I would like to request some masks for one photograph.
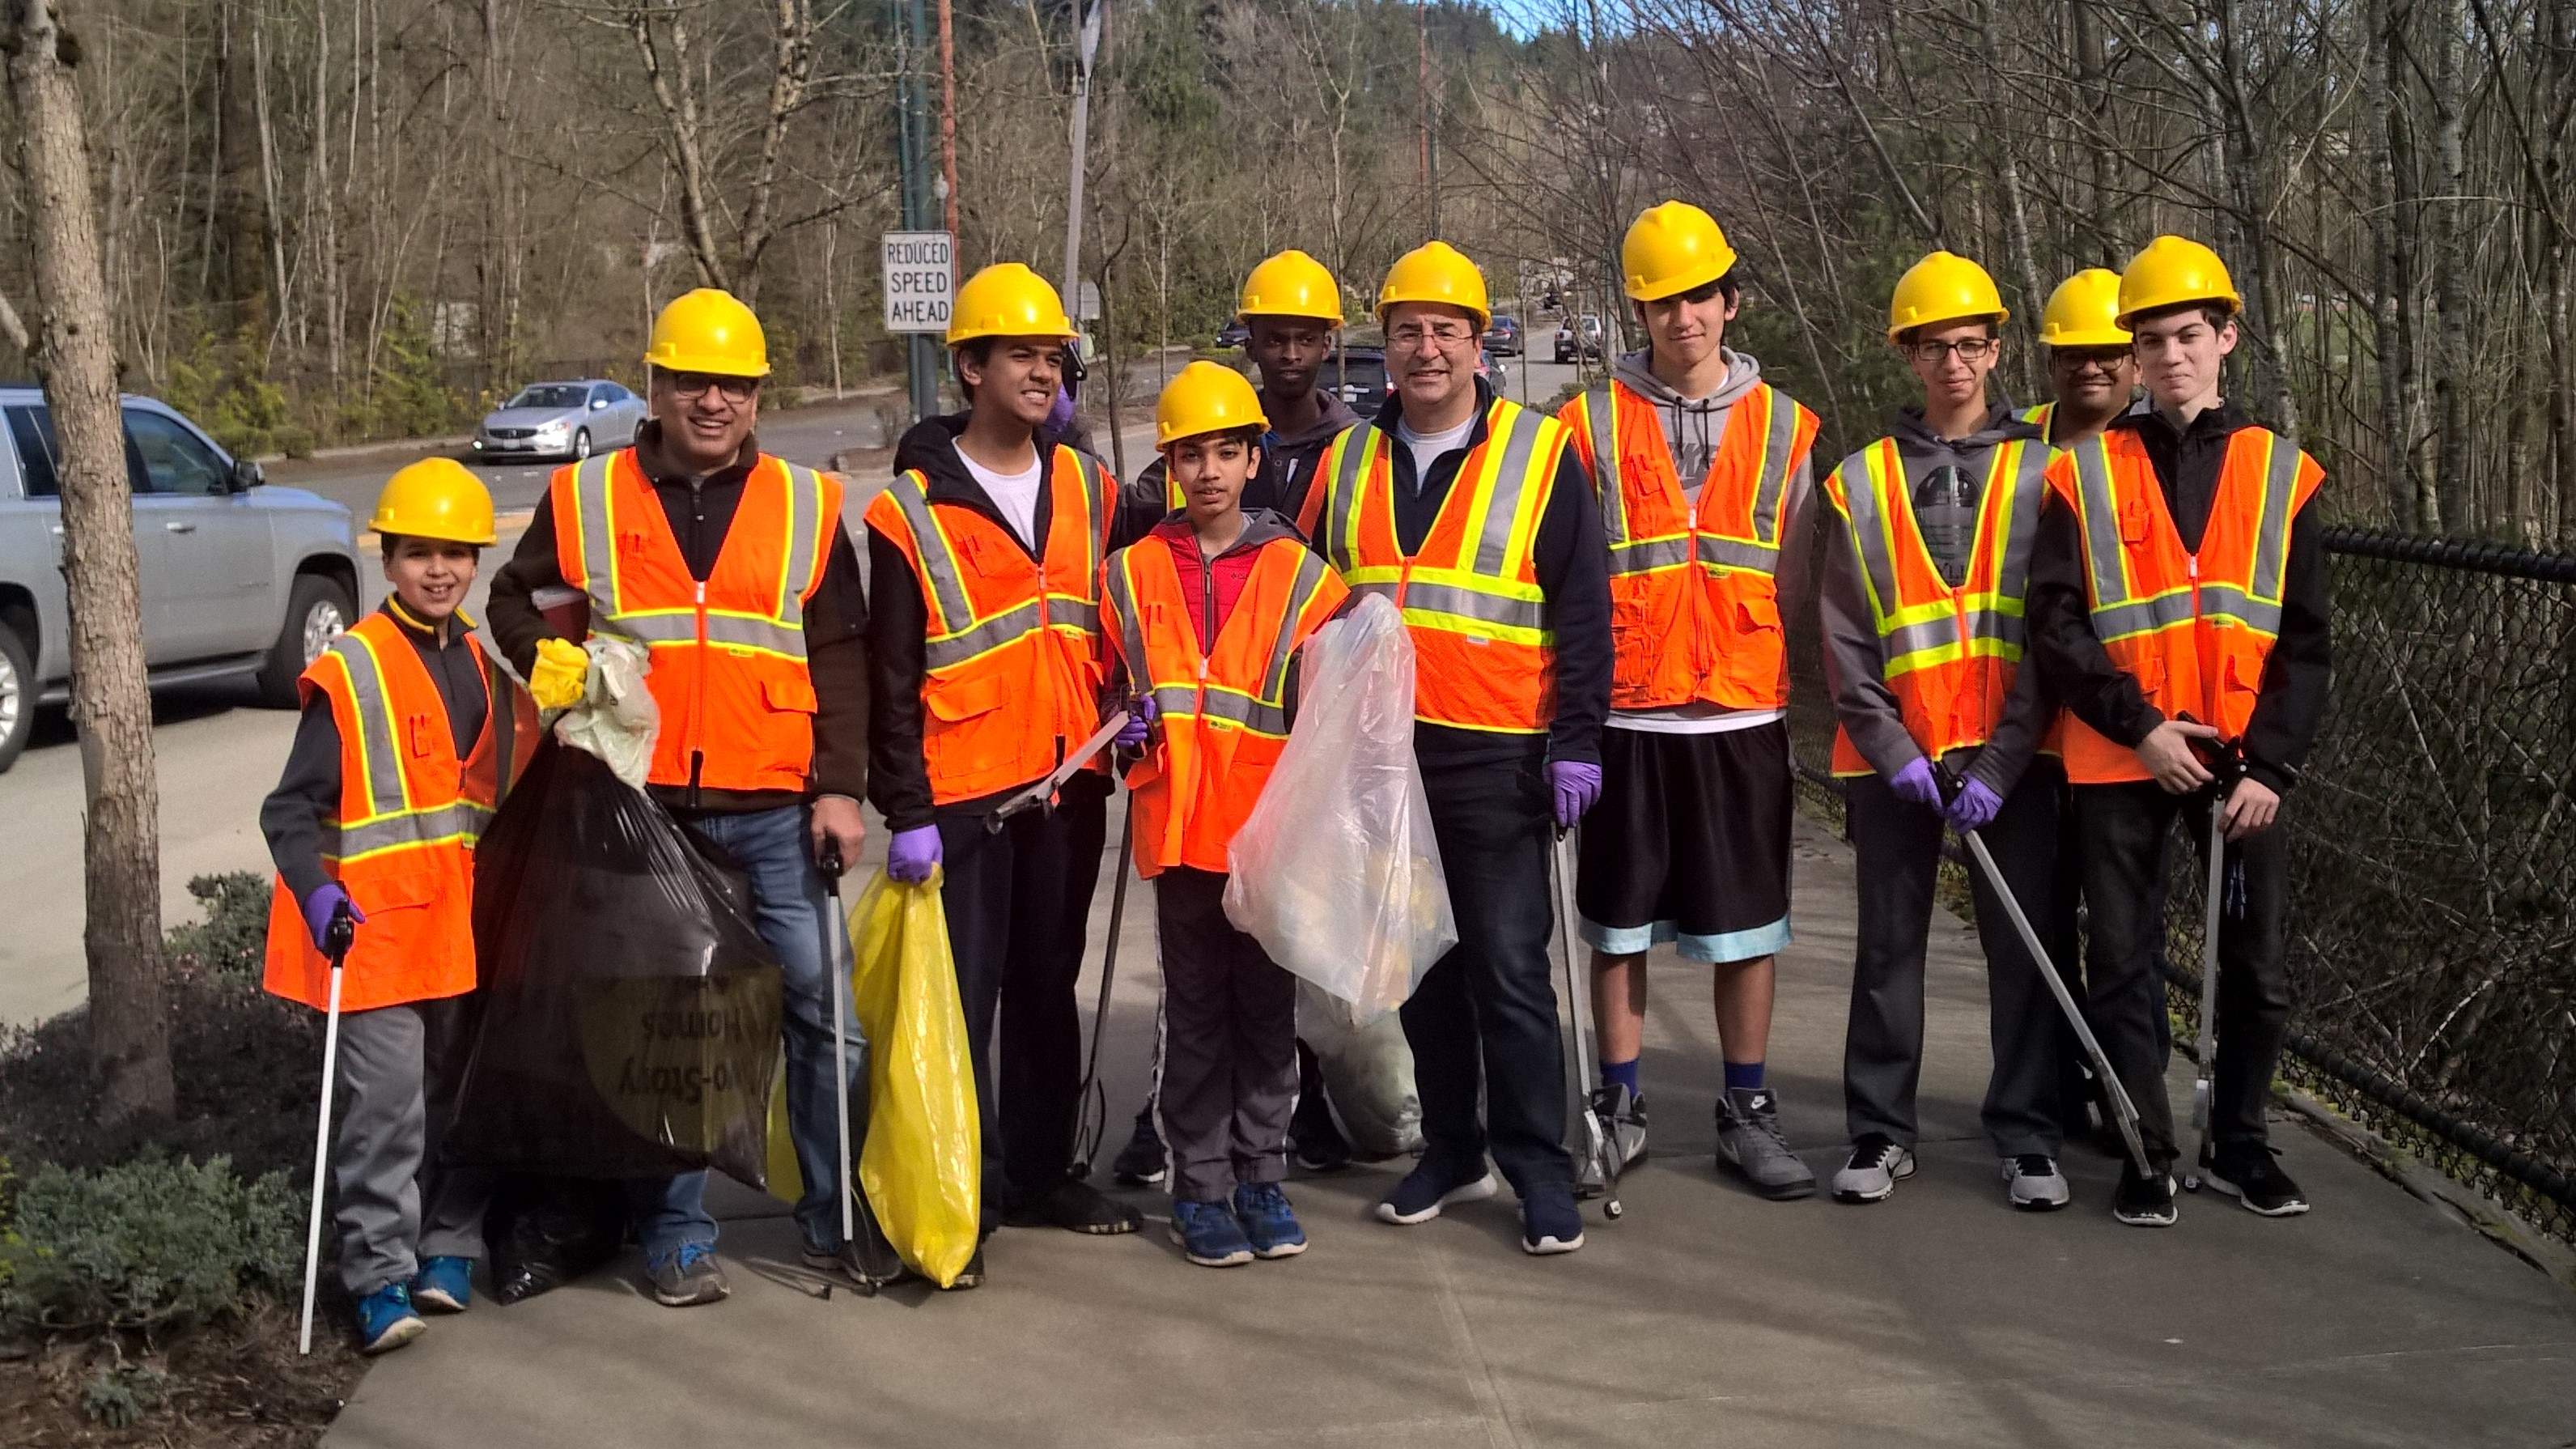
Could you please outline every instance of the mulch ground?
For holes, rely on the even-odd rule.
[[[129,1426],[108,1427],[84,1410],[86,1386],[117,1363],[121,1346],[100,1340],[1,1349],[0,1384],[0,1443],[19,1449],[111,1449],[139,1446],[173,1449],[282,1449],[316,1444],[363,1372],[365,1361],[343,1333],[317,1328],[314,1351],[308,1358],[296,1354],[296,1314],[282,1305],[267,1304],[229,1321],[174,1335],[148,1346],[134,1340],[121,1345],[125,1365],[152,1368],[168,1375],[157,1402]]]

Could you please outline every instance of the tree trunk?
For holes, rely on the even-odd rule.
[[[2432,232],[2439,336],[2435,382],[2438,433],[2435,460],[2441,526],[2447,533],[2473,533],[2481,526],[2470,485],[2468,436],[2469,406],[2465,372],[2470,360],[2470,304],[2467,296],[2465,98],[2458,92],[2465,21],[2461,0],[2446,0],[2434,9],[2437,58],[2432,94],[2440,212]]]
[[[2402,283],[2405,271],[2398,238],[2396,160],[2391,128],[2399,85],[2395,28],[2398,22],[2391,0],[2370,0],[2366,21],[2364,78],[2371,205],[2370,230],[2373,247],[2375,363],[2380,409],[2382,483],[2392,526],[2403,531],[2415,527],[2415,486],[2411,474],[2410,427],[2404,387],[2409,339],[2405,328]]]
[[[7,70],[20,133],[39,325],[37,358],[61,448],[60,495],[72,630],[73,714],[79,728],[86,800],[84,846],[90,1044],[102,1119],[115,1122],[175,1109],[163,983],[154,741],[142,646],[137,567],[110,318],[102,279],[83,118],[73,74],[78,44],[59,30],[45,0],[10,0],[14,20]]]

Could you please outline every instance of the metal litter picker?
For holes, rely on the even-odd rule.
[[[1576,1100],[1580,1103],[1584,1156],[1595,1165],[1603,1185],[1605,1218],[1617,1220],[1625,1211],[1617,1190],[1621,1165],[1615,1137],[1593,1100],[1592,1019],[1590,984],[1581,965],[1576,929],[1577,910],[1574,898],[1574,865],[1566,831],[1558,830],[1553,847],[1558,936],[1562,947],[1571,1022],[1571,1050],[1566,1054]]]
[[[310,1354],[322,1227],[324,1194],[336,1069],[336,1054],[346,957],[353,943],[355,922],[345,901],[336,907],[324,935],[330,970],[326,1032],[299,1335],[299,1354]]]
[[[1977,831],[1960,832],[1963,843],[2007,913],[2039,973],[2073,1029],[2107,1091],[2115,1119],[2127,1151],[2142,1178],[2153,1179],[2155,1174],[2143,1146],[2136,1107],[2065,983],[2052,963],[2052,958]],[[1936,766],[1936,779],[1945,803],[1956,795],[1965,782],[1946,766]]]
[[[2221,922],[2226,893],[2224,817],[2228,792],[2243,770],[2242,754],[2231,745],[2201,755],[2212,774],[2206,865],[2203,946],[2191,1122],[2198,1138],[2193,1167],[2184,1175],[2185,1189],[2197,1192],[2213,1156],[2214,1070],[2216,1046]]]

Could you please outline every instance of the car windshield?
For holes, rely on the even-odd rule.
[[[511,408],[563,409],[582,406],[587,402],[588,388],[582,385],[566,384],[540,384],[524,388],[505,405]]]

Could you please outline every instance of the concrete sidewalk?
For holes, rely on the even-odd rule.
[[[1620,1223],[1590,1211],[1584,1251],[1541,1261],[1521,1254],[1510,1195],[1408,1230],[1379,1225],[1367,1211],[1401,1163],[1291,1184],[1314,1246],[1303,1258],[1216,1273],[1184,1264],[1163,1236],[1164,1200],[1144,1192],[1147,1234],[1114,1240],[1008,1229],[991,1244],[986,1289],[819,1302],[762,1275],[758,1262],[794,1261],[794,1230],[773,1205],[740,1193],[722,1245],[736,1293],[728,1304],[675,1313],[636,1295],[631,1264],[508,1310],[484,1304],[373,1368],[327,1440],[332,1446],[1075,1445],[2565,1445],[2576,1441],[2576,1297],[2292,1124],[2275,1128],[2285,1161],[2320,1206],[2305,1218],[2267,1222],[2210,1197],[2186,1197],[2177,1229],[2125,1229],[2107,1216],[2116,1164],[2087,1148],[2072,1149],[2073,1210],[2031,1217],[2009,1211],[1975,1118],[1986,1070],[1981,973],[1970,933],[1936,920],[1921,1171],[1887,1205],[1769,1204],[1712,1174],[1709,1106],[1719,1081],[1703,971],[1660,955],[1645,1065],[1656,1156],[1627,1179]],[[1795,946],[1784,958],[1772,1070],[1792,1136],[1821,1174],[1838,1161],[1840,1047],[1851,952],[1850,855],[1839,843],[1801,822]],[[1152,1018],[1151,928],[1134,891],[1107,1062],[1113,1151],[1142,1091]]]

